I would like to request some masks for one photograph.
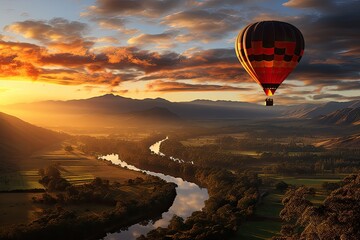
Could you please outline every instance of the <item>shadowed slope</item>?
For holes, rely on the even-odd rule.
[[[39,127],[33,125],[13,116],[4,113],[0,113],[0,159],[4,160],[5,159],[20,155],[28,154],[41,148],[51,144],[64,138],[64,135]]]

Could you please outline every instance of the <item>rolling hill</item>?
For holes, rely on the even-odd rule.
[[[40,127],[38,127],[33,125],[13,116],[0,112],[0,160],[7,160],[17,156],[29,154],[64,138],[66,136]]]
[[[339,125],[360,125],[360,107],[356,107],[358,108],[345,108],[338,110],[335,111],[329,114],[319,117],[318,120],[319,122],[324,124]]]
[[[329,149],[338,148],[355,149],[359,149],[360,143],[360,135],[359,133],[357,134],[353,134],[353,135],[336,138],[325,140],[315,145],[317,146],[321,146]]]
[[[343,102],[331,102],[320,104],[303,104],[292,106],[288,106],[288,107],[284,109],[283,114],[291,117],[302,118],[306,118],[311,119],[330,114],[335,111],[340,110],[346,108],[353,108],[360,107],[360,100],[353,100],[355,101]]]

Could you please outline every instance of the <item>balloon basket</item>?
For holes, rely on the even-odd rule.
[[[265,105],[268,106],[273,106],[273,99],[271,98],[266,98],[265,101]]]

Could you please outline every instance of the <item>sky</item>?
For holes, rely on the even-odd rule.
[[[360,31],[359,0],[175,0],[56,0],[0,0],[0,105],[21,102],[31,102],[43,100],[62,100],[87,98],[110,93],[137,99],[161,97],[173,101],[190,101],[196,99],[225,100],[253,102],[262,102],[266,97],[261,87],[250,78],[237,59],[234,47],[234,42],[239,31],[249,24],[257,21],[272,20],[284,21],[293,24],[303,33],[305,41],[305,50],[303,58],[291,75],[284,81],[274,96],[276,102],[283,104],[319,103],[331,101],[344,101],[359,100],[360,90]]]

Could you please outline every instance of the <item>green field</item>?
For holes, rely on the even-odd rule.
[[[282,208],[281,202],[282,194],[275,193],[271,193],[264,197],[262,201],[257,207],[255,214],[252,218],[243,223],[240,227],[236,235],[232,240],[238,239],[257,240],[264,239],[268,239],[275,235],[280,231],[281,225],[281,221],[279,217],[279,214]]]
[[[122,182],[139,177],[144,178],[144,174],[111,165],[109,162],[99,160],[94,157],[87,156],[76,150],[76,145],[74,152],[66,152],[63,147],[70,143],[62,143],[51,148],[35,154],[27,158],[21,159],[17,159],[18,171],[5,172],[0,174],[0,191],[6,191],[22,189],[44,188],[38,181],[40,177],[37,170],[52,164],[56,164],[61,171],[62,176],[75,185],[77,185],[91,182],[96,177],[98,177],[112,181]],[[42,193],[23,193],[0,193],[0,226],[29,222],[37,218],[38,215],[47,205],[32,204],[32,197],[40,196]],[[149,186],[144,185],[140,190],[138,187],[130,188],[124,188],[124,197],[137,199],[143,194],[150,190]],[[84,206],[72,206],[76,209],[79,208],[84,211],[97,212],[103,211],[104,206],[92,205]]]
[[[23,170],[25,171],[21,171],[2,173],[0,177],[0,191],[5,191],[21,189],[26,189],[43,188],[43,186],[42,185],[38,183],[39,175],[38,177],[37,171],[33,170]]]
[[[144,175],[139,172],[131,171],[118,167],[114,166],[108,162],[99,160],[94,157],[87,156],[77,150],[76,145],[73,145],[75,151],[71,152],[64,151],[64,146],[70,143],[65,143],[55,146],[51,149],[35,154],[28,159],[21,161],[19,165],[20,169],[27,172],[31,171],[33,175],[31,176],[23,175],[23,182],[34,182],[34,177],[36,182],[38,181],[39,177],[37,174],[38,168],[43,168],[51,164],[56,164],[60,169],[63,177],[65,178],[73,184],[81,184],[91,182],[96,177],[107,179],[113,181],[117,181],[121,182],[138,177],[143,177]]]
[[[309,187],[313,187],[316,189],[320,189],[323,182],[337,182],[343,179],[346,175],[334,174],[324,175],[304,176],[298,176],[294,177],[288,176],[282,176],[270,174],[259,174],[260,177],[265,177],[276,180],[277,181],[283,181],[287,183],[288,184],[299,186],[304,185]]]

